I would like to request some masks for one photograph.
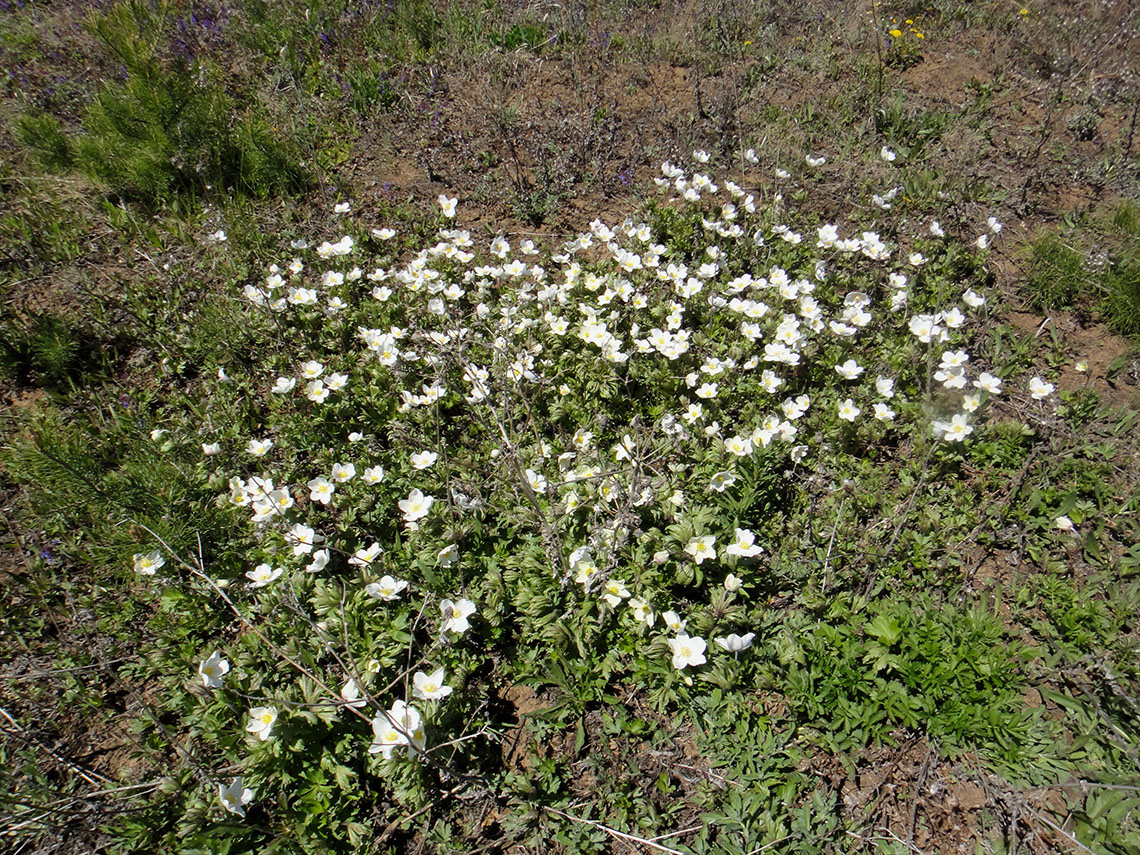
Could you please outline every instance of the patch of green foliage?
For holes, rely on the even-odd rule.
[[[85,112],[81,134],[67,135],[58,119],[47,115],[27,115],[21,118],[17,132],[22,142],[36,152],[46,167],[59,171],[75,169],[105,184],[113,196],[137,200],[153,205],[181,194],[203,195],[210,189],[258,197],[300,191],[312,183],[297,141],[270,125],[257,93],[249,91],[230,93],[219,69],[201,61],[195,63],[163,53],[167,6],[126,0],[91,18],[91,30],[122,69],[122,79],[105,83]]]
[[[1140,216],[1132,203],[1126,202],[1120,205],[1110,217],[1085,218],[1062,234],[1044,233],[1028,246],[1026,283],[1031,304],[1042,310],[1072,308],[1099,313],[1112,328],[1123,335],[1140,337]]]

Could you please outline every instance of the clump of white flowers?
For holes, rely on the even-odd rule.
[[[970,349],[970,329],[987,304],[976,283],[954,283],[936,305],[925,283],[939,274],[946,233],[937,221],[898,236],[842,222],[797,226],[797,216],[763,182],[825,167],[826,156],[811,153],[787,169],[766,165],[752,148],[740,154],[745,174],[719,177],[706,150],[693,151],[693,170],[667,161],[655,182],[670,207],[692,220],[695,246],[677,246],[649,216],[593,223],[549,250],[495,229],[491,239],[465,230],[457,197],[438,196],[439,231],[428,244],[397,257],[398,232],[386,224],[332,241],[300,241],[242,293],[252,317],[271,316],[295,349],[250,382],[250,410],[267,414],[242,437],[198,437],[220,491],[218,503],[248,522],[252,545],[230,591],[258,615],[287,607],[299,615],[310,589],[323,614],[308,626],[322,650],[365,643],[351,635],[366,626],[372,648],[363,656],[338,655],[335,674],[323,688],[321,704],[355,723],[375,762],[430,755],[441,708],[459,699],[467,663],[483,655],[471,638],[502,621],[503,604],[479,586],[494,564],[469,531],[496,524],[527,534],[500,545],[507,554],[533,534],[552,584],[639,636],[658,639],[655,656],[671,661],[678,682],[713,657],[737,656],[758,642],[752,631],[690,636],[683,610],[653,574],[684,573],[699,604],[710,578],[719,602],[745,600],[772,544],[760,522],[721,514],[711,523],[691,510],[733,500],[761,460],[797,478],[827,443],[905,434],[951,450],[985,429],[986,402],[1003,395],[1003,372]],[[246,729],[252,750],[275,748],[279,714],[296,715],[277,693],[273,704],[251,690]],[[221,691],[251,678],[214,651],[197,666],[204,688]],[[630,377],[653,378],[645,399],[624,400],[637,414],[616,424],[607,403]],[[241,817],[252,796],[240,777],[218,789],[223,808]],[[631,560],[637,527],[657,534],[648,573]],[[135,554],[134,572],[150,577],[166,564],[158,551]],[[876,215],[898,205],[899,187],[887,186],[870,199]],[[918,355],[910,374],[880,344],[888,339]],[[295,436],[298,426],[334,425],[335,443]],[[1036,401],[1053,394],[1054,385],[1034,376],[1027,388]],[[464,417],[488,430],[457,440]],[[932,419],[925,406],[936,390],[943,409]],[[884,145],[878,155],[887,165],[900,156]],[[1002,226],[991,216],[982,247]],[[386,437],[388,413],[401,427]],[[352,204],[339,202],[335,214],[352,214]],[[345,215],[334,234],[352,230]],[[534,412],[556,412],[547,424]]]

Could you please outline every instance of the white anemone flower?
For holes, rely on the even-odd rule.
[[[367,700],[361,696],[360,689],[355,679],[350,677],[341,688],[340,695],[346,708],[359,709],[364,708],[367,704]]]
[[[449,599],[444,599],[439,603],[444,620],[441,631],[445,633],[450,632],[461,634],[465,633],[469,628],[469,617],[477,613],[477,605],[469,599],[460,599],[454,602]]]
[[[838,417],[843,420],[853,423],[861,412],[860,408],[855,405],[852,399],[849,398],[838,404]]]
[[[1050,396],[1055,390],[1054,384],[1045,381],[1039,377],[1033,377],[1029,382],[1029,389],[1031,396],[1034,400],[1043,400]]]
[[[431,467],[438,460],[438,453],[430,450],[423,450],[410,454],[410,460],[413,468],[417,470],[422,470]]]
[[[255,457],[263,457],[273,446],[273,442],[269,439],[251,439],[247,445],[247,453]]]
[[[385,759],[390,759],[393,749],[410,746],[418,751],[423,750],[426,740],[420,713],[416,708],[401,700],[396,700],[390,710],[377,714],[372,723],[374,740],[369,749],[369,753],[381,753]]]
[[[345,483],[353,479],[356,474],[355,466],[351,462],[347,463],[338,463],[333,465],[331,472],[333,480],[338,483]]]
[[[445,671],[442,667],[429,674],[422,672],[416,672],[413,676],[413,696],[422,700],[440,700],[447,697],[453,692],[453,688],[444,684]]]
[[[153,576],[165,563],[165,559],[158,550],[149,552],[134,554],[133,559],[135,572],[140,575]]]
[[[713,475],[710,482],[710,490],[717,492],[723,492],[737,481],[736,477],[732,472],[726,471],[720,471]]]
[[[369,547],[356,550],[352,558],[348,559],[349,564],[363,568],[367,567],[384,551],[378,542],[373,542]]]
[[[948,421],[937,420],[933,422],[932,429],[936,438],[949,442],[962,442],[967,436],[973,432],[973,427],[968,424],[966,414],[956,414]]]
[[[312,559],[305,568],[306,572],[311,573],[316,573],[322,570],[328,563],[330,559],[330,551],[327,549],[321,549],[312,553]]]
[[[294,556],[311,553],[316,542],[322,538],[316,534],[314,529],[298,522],[286,534],[286,540],[292,546]]]
[[[285,568],[279,567],[274,568],[269,563],[261,563],[252,570],[247,572],[245,575],[250,580],[249,587],[254,589],[263,588],[275,581],[283,574]]]
[[[410,491],[408,497],[398,502],[398,506],[403,515],[405,522],[414,523],[428,515],[435,500],[433,496],[424,494],[417,488]]]
[[[203,681],[204,688],[222,688],[224,676],[230,671],[230,663],[221,656],[218,650],[214,650],[212,654],[199,664],[198,672]]]
[[[663,621],[668,629],[672,632],[678,635],[683,634],[687,624],[687,620],[682,620],[675,611],[670,610],[665,612],[661,616]]]
[[[672,652],[672,665],[680,671],[687,667],[700,665],[706,663],[705,651],[707,647],[706,642],[701,637],[691,637],[687,635],[679,635],[668,640],[669,645]]]
[[[275,723],[278,717],[278,711],[276,707],[270,706],[258,706],[249,709],[250,720],[247,724],[246,731],[257,736],[259,740],[264,742],[270,738]]]
[[[717,556],[715,546],[716,538],[713,534],[703,536],[695,536],[689,540],[684,549],[693,559],[696,564],[700,565],[706,560],[711,559],[715,560]]]
[[[751,647],[756,634],[750,632],[743,636],[733,633],[723,637],[714,638],[714,642],[723,649],[734,654],[738,653]]]
[[[228,785],[218,782],[219,799],[224,809],[229,812],[243,818],[245,817],[245,806],[252,802],[254,795],[253,791],[245,786],[242,776],[238,776]]]
[[[319,504],[327,505],[335,492],[335,484],[323,476],[311,480],[306,484],[310,490],[310,500]]]
[[[377,582],[369,583],[365,589],[366,594],[373,598],[388,602],[399,600],[402,591],[408,587],[408,581],[394,578],[390,575],[385,575]]]
[[[763,547],[755,544],[755,535],[751,530],[737,528],[735,531],[735,541],[725,549],[726,554],[742,557],[753,557],[763,552]]]

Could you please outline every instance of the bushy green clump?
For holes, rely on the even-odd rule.
[[[268,124],[256,93],[230,93],[215,68],[176,56],[163,56],[160,47],[166,22],[163,9],[138,2],[125,2],[92,19],[92,30],[122,68],[122,79],[105,83],[84,115],[82,133],[68,136],[56,119],[46,115],[22,116],[18,130],[21,141],[35,151],[50,169],[75,169],[104,183],[112,194],[153,204],[186,193],[199,196],[209,188],[258,197],[301,190],[311,182],[296,142]]]
[[[846,236],[766,195],[700,171],[665,164],[661,186],[681,195],[614,226],[595,220],[588,232],[552,249],[498,235],[487,247],[449,221],[458,216],[457,200],[441,197],[442,227],[433,246],[403,246],[394,230],[356,224],[338,239],[302,242],[242,289],[251,328],[270,332],[260,360],[201,388],[200,406],[241,417],[173,428],[161,441],[205,456],[198,470],[251,548],[244,554],[189,556],[142,537],[133,561],[136,573],[157,579],[189,609],[211,602],[233,613],[241,639],[177,653],[165,667],[197,670],[206,691],[171,699],[202,735],[204,756],[231,757],[246,774],[188,802],[190,814],[264,812],[279,795],[301,834],[330,834],[329,817],[344,816],[339,838],[351,844],[357,780],[378,779],[407,807],[423,804],[433,784],[485,763],[475,745],[490,726],[482,699],[494,681],[488,668],[563,687],[567,708],[579,715],[606,699],[615,679],[634,679],[661,711],[743,683],[762,614],[753,593],[770,586],[767,551],[782,539],[781,514],[802,510],[802,479],[820,477],[888,437],[918,447],[954,447],[982,428],[987,402],[1001,395],[1004,368],[972,361],[966,345],[985,303],[978,257],[933,230],[889,242],[870,229]],[[978,747],[992,738],[972,699],[1017,680],[1014,666],[1001,666],[963,697],[967,681],[958,670],[931,678],[945,651],[980,647],[959,622],[929,618],[897,653],[883,640],[878,671],[899,668],[910,686],[905,716],[886,711],[880,721],[930,727],[949,742]],[[293,787],[320,767],[320,787]],[[1036,397],[1048,397],[1052,386],[1034,377]],[[511,664],[492,664],[497,650],[511,650]]]
[[[1125,202],[1109,217],[1093,218],[1061,236],[1050,232],[1041,235],[1029,246],[1027,283],[1031,304],[1043,310],[1072,308],[1096,311],[1119,333],[1130,336],[1140,335],[1140,219],[1133,204]]]
[[[981,239],[958,243],[936,222],[883,234],[873,218],[833,224],[789,204],[746,150],[733,178],[715,176],[704,151],[688,169],[667,162],[657,183],[664,197],[638,214],[540,247],[526,236],[477,236],[462,227],[459,200],[442,195],[434,233],[401,233],[338,202],[334,229],[283,245],[263,269],[184,318],[197,343],[172,343],[155,376],[181,382],[183,359],[210,365],[209,348],[245,341],[242,360],[225,353],[167,400],[104,406],[102,432],[44,423],[15,445],[12,463],[54,533],[81,530],[83,555],[133,581],[159,643],[129,670],[163,684],[160,706],[143,731],[184,733],[187,763],[170,774],[152,809],[166,821],[133,820],[123,832],[134,849],[353,851],[451,795],[514,805],[503,834],[588,851],[605,845],[605,832],[571,813],[575,775],[565,758],[534,749],[522,768],[507,768],[495,739],[514,725],[503,711],[504,686],[537,686],[552,695],[534,731],[551,740],[573,732],[568,757],[595,743],[609,713],[618,734],[697,730],[708,761],[736,770],[746,786],[695,797],[725,828],[695,837],[698,852],[780,843],[810,852],[817,834],[842,835],[834,798],[813,787],[788,742],[852,753],[915,732],[951,757],[977,751],[992,768],[1051,767],[1038,719],[1019,708],[1029,660],[990,608],[949,605],[961,582],[955,544],[992,522],[962,483],[967,469],[1021,465],[1029,433],[1005,423],[1007,406],[1047,430],[1055,386],[988,338],[985,248],[1002,227],[992,216]],[[904,601],[885,589],[902,586],[927,594]],[[647,802],[622,815],[652,821]],[[620,814],[622,793],[606,791],[607,804]],[[783,715],[760,712],[775,697]]]

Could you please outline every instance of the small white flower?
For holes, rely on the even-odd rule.
[[[451,695],[453,688],[444,684],[445,672],[443,668],[439,668],[429,675],[423,672],[416,672],[413,676],[413,697],[424,700],[439,700]]]
[[[736,476],[732,473],[728,471],[720,471],[713,475],[710,482],[710,490],[715,492],[722,493],[736,482]]]
[[[307,399],[315,403],[322,403],[327,399],[331,392],[331,390],[325,386],[323,381],[319,379],[315,379],[308,382],[305,387],[305,394]]]
[[[748,633],[743,636],[732,633],[727,636],[714,638],[714,642],[723,649],[734,654],[738,653],[751,647],[756,633]]]
[[[310,500],[319,504],[327,505],[335,492],[335,484],[322,476],[311,480],[306,484],[310,490]]]
[[[527,482],[533,491],[539,494],[545,494],[548,484],[545,477],[531,469],[527,468],[525,471]]]
[[[669,645],[672,651],[672,665],[680,671],[687,667],[700,665],[706,663],[705,651],[707,647],[706,643],[701,637],[692,637],[685,635],[679,635],[668,640]]]
[[[252,790],[244,786],[243,778],[239,775],[228,785],[218,782],[219,799],[224,809],[243,818],[245,817],[245,807],[253,800],[254,794]]]
[[[292,545],[294,557],[311,553],[317,540],[323,539],[310,527],[297,522],[286,535],[286,540]]]
[[[367,700],[361,697],[360,689],[354,678],[350,677],[342,687],[340,691],[340,695],[344,702],[344,706],[353,709],[359,709],[364,708],[367,704]]]
[[[960,442],[973,432],[973,427],[969,425],[965,414],[955,414],[949,422],[937,420],[932,423],[932,429],[936,438],[949,442]]]
[[[668,630],[678,635],[683,633],[687,625],[687,621],[681,619],[675,611],[669,610],[660,615]]]
[[[384,551],[378,542],[373,542],[369,547],[357,549],[353,556],[348,562],[350,565],[357,566],[364,568],[368,566]]]
[[[849,398],[838,404],[838,417],[843,420],[853,423],[861,412],[860,408],[855,405],[852,399]]]
[[[993,395],[1001,394],[1002,380],[988,372],[984,372],[972,383],[975,387]]]
[[[753,451],[753,444],[751,439],[747,437],[743,437],[735,435],[724,441],[724,447],[726,451],[738,457],[744,457],[750,455]]]
[[[305,567],[306,572],[311,573],[316,573],[323,569],[328,563],[330,559],[330,553],[328,549],[321,549],[312,553],[312,559],[309,564]]]
[[[268,439],[261,440],[257,439],[251,439],[247,445],[247,453],[255,457],[263,457],[273,446],[272,440]]]
[[[410,459],[413,469],[422,470],[431,467],[438,459],[438,453],[428,450],[412,453]]]
[[[408,587],[408,581],[396,579],[389,575],[385,575],[377,582],[369,583],[365,589],[366,594],[373,598],[389,602],[398,600],[402,591]]]
[[[247,572],[245,575],[250,580],[249,587],[255,589],[265,587],[273,582],[283,574],[285,568],[279,567],[274,568],[269,563],[261,563],[252,570]]]
[[[1075,526],[1071,518],[1066,515],[1061,515],[1056,518],[1055,522],[1055,526],[1058,530],[1070,533],[1075,532]]]
[[[165,559],[158,550],[146,553],[138,553],[133,556],[134,566],[134,571],[140,575],[153,576],[165,563]]]
[[[433,496],[424,494],[417,488],[410,491],[408,497],[398,502],[398,506],[403,515],[405,522],[414,523],[428,515],[431,507],[435,500]]]
[[[230,670],[230,663],[220,655],[219,651],[215,650],[212,654],[199,664],[198,672],[205,688],[220,688],[223,684],[223,678]]]
[[[454,218],[456,214],[456,210],[458,198],[448,198],[445,194],[441,194],[438,199],[442,213],[447,218]]]
[[[706,560],[711,559],[715,560],[717,556],[715,546],[716,538],[713,534],[703,536],[695,536],[689,540],[685,547],[685,551],[691,556],[696,564],[700,565]]]
[[[402,700],[396,700],[390,710],[377,714],[372,723],[374,740],[369,749],[369,753],[382,755],[386,759],[390,759],[393,749],[410,746],[417,751],[423,750],[427,742],[419,710]]]
[[[250,719],[246,727],[246,731],[256,735],[261,742],[269,739],[274,725],[278,717],[278,711],[276,707],[270,706],[259,706],[249,709]]]
[[[443,633],[452,632],[458,634],[464,634],[469,628],[469,617],[477,613],[477,607],[475,603],[467,599],[463,599],[453,602],[449,599],[443,599],[440,604],[441,611],[444,619],[441,629]]]
[[[755,535],[751,530],[737,528],[735,531],[735,541],[725,549],[726,554],[742,557],[754,557],[764,552],[763,548],[755,543]]]
[[[1033,377],[1029,382],[1029,389],[1031,396],[1034,400],[1043,400],[1051,395],[1055,390],[1054,384],[1045,381],[1039,377]]]

